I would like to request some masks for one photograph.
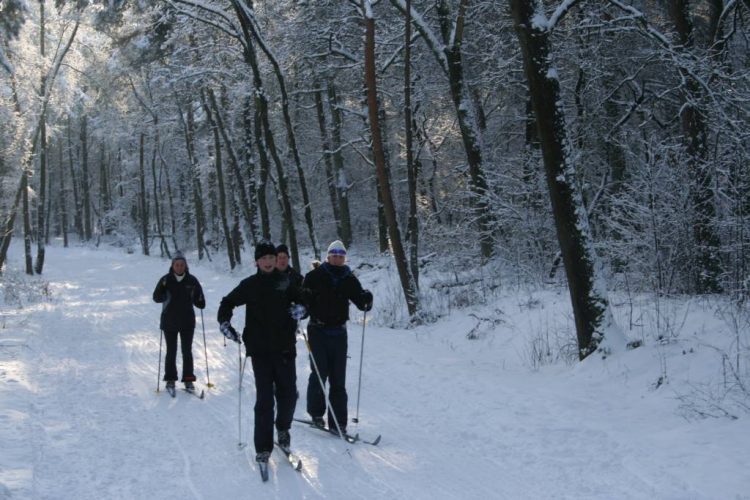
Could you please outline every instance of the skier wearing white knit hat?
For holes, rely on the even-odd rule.
[[[310,295],[308,333],[311,352],[323,383],[329,382],[329,399],[334,415],[328,414],[328,429],[338,431],[334,422],[338,422],[341,431],[345,433],[348,418],[346,385],[347,337],[346,323],[349,318],[349,304],[350,300],[359,310],[368,311],[372,308],[373,296],[371,292],[362,288],[361,284],[346,264],[346,248],[341,241],[335,240],[328,246],[326,262],[309,272],[304,279],[303,288],[309,290]],[[324,393],[313,367],[309,378],[307,392],[307,410],[317,426],[326,427],[325,419],[326,405]]]

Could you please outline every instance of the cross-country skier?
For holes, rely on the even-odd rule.
[[[182,381],[185,385],[185,389],[192,392],[196,378],[194,372],[192,349],[192,344],[195,325],[195,314],[193,306],[205,309],[205,299],[202,288],[198,279],[190,273],[183,252],[176,251],[172,260],[169,272],[160,279],[153,293],[153,301],[163,304],[162,309],[160,323],[166,342],[166,350],[164,376],[168,390],[174,391],[175,383],[177,376],[176,360],[178,336],[180,340],[182,355]]]
[[[283,449],[290,450],[290,430],[298,395],[296,387],[296,323],[291,311],[293,304],[302,304],[300,287],[291,281],[288,275],[276,269],[277,252],[275,246],[269,242],[260,242],[255,249],[257,273],[239,282],[238,286],[222,299],[218,313],[218,318],[221,332],[229,339],[239,343],[240,337],[230,323],[233,309],[242,305],[246,306],[245,325],[242,336],[247,355],[251,360],[256,389],[256,401],[254,409],[254,442],[257,462],[267,462],[274,445],[273,435],[274,423],[277,430],[278,443]],[[274,397],[276,404],[276,416],[274,420]]]
[[[302,286],[310,294],[308,308],[310,318],[307,329],[311,351],[324,385],[327,380],[330,388],[329,401],[336,418],[328,413],[328,428],[335,431],[346,432],[348,415],[347,406],[348,398],[346,390],[347,334],[346,323],[349,318],[349,301],[353,302],[360,310],[368,311],[372,308],[373,296],[371,292],[363,289],[359,281],[346,264],[346,249],[342,241],[336,240],[328,246],[326,262],[306,274]],[[324,415],[326,411],[325,395],[312,365],[312,372],[309,378],[307,390],[307,411],[311,416],[315,425],[325,427]],[[336,428],[336,420],[341,429]]]

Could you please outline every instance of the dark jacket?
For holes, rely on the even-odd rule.
[[[170,272],[160,278],[153,293],[153,301],[163,304],[160,322],[160,329],[167,331],[174,331],[193,330],[195,326],[195,314],[193,305],[201,309],[205,308],[205,300],[202,288],[197,278],[192,275],[186,270],[184,278],[178,282],[170,267]]]
[[[315,269],[306,274],[303,283],[303,288],[309,293],[308,310],[312,324],[320,324],[326,327],[339,327],[345,325],[349,318],[349,301],[353,302],[360,310],[364,310],[366,303],[373,298],[369,293],[364,291],[359,281],[352,273],[348,266],[334,266],[325,262]]]
[[[287,266],[287,269],[284,271],[279,271],[283,274],[286,274],[290,280],[292,285],[298,288],[302,286],[303,276],[295,269],[291,266]]]
[[[225,297],[221,301],[217,317],[220,324],[231,320],[233,308],[246,305],[245,324],[242,336],[248,356],[278,353],[288,353],[292,356],[296,355],[296,321],[292,318],[290,310],[293,303],[301,303],[300,288],[293,285],[288,275],[277,270],[267,274],[259,270],[255,274],[245,279]]]

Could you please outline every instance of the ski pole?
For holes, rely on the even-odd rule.
[[[238,431],[239,435],[238,444],[238,449],[243,449],[247,444],[242,442],[242,427],[241,423],[242,419],[242,385],[247,357],[246,357],[244,361],[242,359],[241,344],[238,343],[239,376],[238,395]]]
[[[367,311],[364,311],[363,324],[361,344],[360,361],[359,368],[359,376],[357,396],[356,415],[353,419],[353,423],[359,423],[359,414],[360,400],[362,377],[363,358],[364,350],[365,332]]]
[[[346,439],[333,409],[329,400],[327,391],[324,384],[312,351],[306,331],[301,329],[298,325],[298,331],[301,331],[310,356],[311,361],[322,391],[325,399],[327,409],[330,415],[332,415],[336,428],[340,438],[346,442]]]
[[[161,364],[162,350],[163,330],[160,329],[160,344],[159,359],[157,375],[157,386],[156,393],[160,392],[160,372]]]
[[[201,321],[203,333],[204,352],[206,363],[207,387],[210,388],[214,387],[214,385],[210,383],[210,378],[208,361],[207,354],[206,338],[205,329],[203,310],[201,308]]]

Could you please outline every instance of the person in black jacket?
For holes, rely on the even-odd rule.
[[[279,446],[288,450],[290,445],[290,429],[298,396],[296,386],[296,322],[290,313],[293,303],[301,304],[301,292],[298,285],[294,285],[287,274],[279,272],[276,268],[276,247],[268,242],[261,242],[256,246],[255,253],[257,272],[243,281],[222,299],[217,316],[221,332],[229,339],[239,343],[240,339],[230,322],[234,308],[242,305],[246,306],[245,325],[242,336],[247,355],[251,360],[255,380],[256,394],[254,432],[254,442],[257,462],[267,462],[273,448],[274,408],[274,396],[276,401],[277,412],[275,422]]]
[[[153,301],[163,304],[162,309],[160,323],[167,345],[165,360],[164,380],[169,388],[174,388],[177,377],[176,359],[178,334],[180,339],[182,354],[182,380],[189,391],[193,391],[195,378],[192,351],[192,344],[195,325],[195,314],[193,305],[201,309],[205,308],[205,300],[202,288],[197,278],[189,273],[186,260],[182,252],[177,251],[172,260],[169,272],[160,279],[153,293]]]
[[[289,264],[290,255],[288,247],[284,244],[281,244],[276,247],[277,256],[276,267],[281,273],[288,275],[293,284],[299,287],[302,284],[303,278],[301,274]]]
[[[302,287],[310,293],[308,312],[310,316],[307,330],[311,352],[315,364],[311,363],[312,372],[309,377],[307,391],[307,410],[316,426],[325,427],[324,415],[326,411],[325,395],[314,369],[316,365],[324,385],[328,379],[330,389],[329,400],[334,415],[328,414],[328,428],[337,432],[336,423],[337,421],[341,432],[345,433],[348,419],[348,398],[346,389],[347,336],[346,323],[349,318],[349,301],[353,302],[360,310],[368,311],[372,308],[373,298],[372,293],[363,289],[359,281],[352,273],[351,269],[346,265],[346,249],[341,241],[336,240],[329,245],[325,262],[305,275]]]

